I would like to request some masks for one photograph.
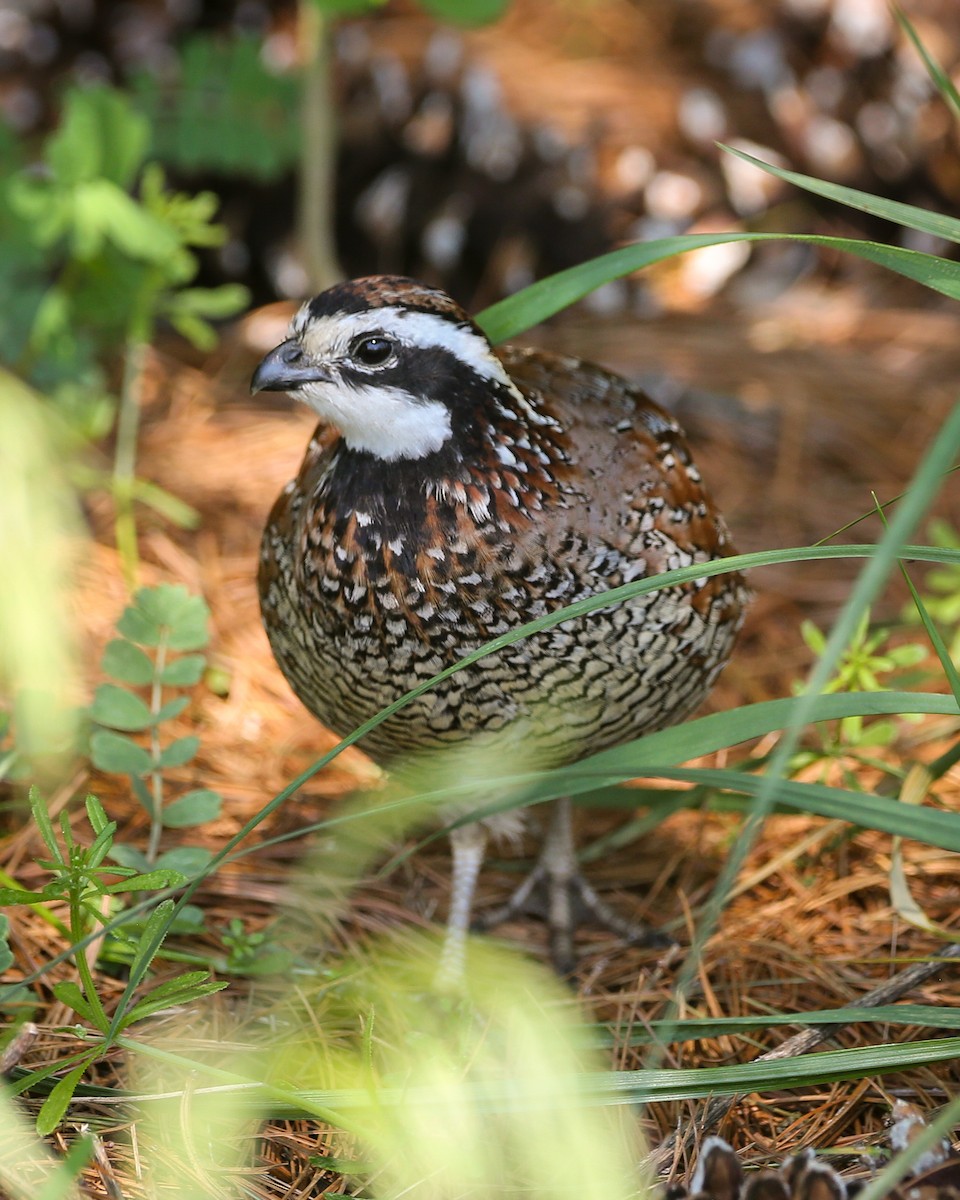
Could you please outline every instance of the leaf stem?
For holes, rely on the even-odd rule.
[[[324,290],[344,276],[336,255],[334,232],[334,176],[336,153],[336,135],[331,86],[331,63],[329,22],[315,0],[300,0],[298,7],[298,33],[302,80],[301,118],[303,131],[298,204],[299,241],[309,282],[314,291]]]
[[[164,628],[158,643],[151,688],[150,705],[151,714],[154,720],[150,728],[150,753],[154,764],[150,774],[151,782],[151,826],[146,856],[149,863],[153,864],[157,859],[162,830],[163,788],[163,778],[161,766],[161,749],[158,725],[156,719],[162,707],[162,674],[165,667],[168,647],[168,632]]]
[[[95,1025],[103,1035],[109,1030],[110,1023],[100,999],[89,961],[85,950],[76,949],[74,960],[83,993],[92,1011]],[[72,878],[69,884],[68,894],[70,917],[71,941],[75,947],[85,937],[83,896],[85,884]]]

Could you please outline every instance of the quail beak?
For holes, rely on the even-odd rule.
[[[266,355],[255,370],[250,385],[252,394],[263,390],[294,392],[305,384],[313,382],[330,382],[332,377],[329,370],[308,360],[299,341],[295,337],[281,343]]]

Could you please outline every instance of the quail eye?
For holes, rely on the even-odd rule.
[[[381,335],[369,335],[358,339],[351,345],[351,355],[360,364],[373,367],[384,364],[392,355],[394,348],[393,341]]]

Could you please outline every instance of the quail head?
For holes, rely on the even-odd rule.
[[[288,391],[311,406],[321,419],[296,478],[284,487],[270,514],[262,542],[258,585],[265,626],[276,660],[300,700],[329,728],[344,735],[399,697],[495,637],[576,601],[625,583],[733,553],[723,521],[709,499],[677,423],[626,380],[588,362],[532,349],[492,348],[484,334],[447,294],[404,277],[374,276],[336,285],[300,307],[286,339],[262,360],[251,388]],[[679,722],[701,703],[729,655],[747,598],[742,578],[733,571],[661,589],[527,637],[449,677],[380,724],[360,745],[387,766],[415,751],[443,747],[528,721],[541,750],[558,765]],[[649,932],[612,913],[576,870],[568,801],[556,801],[538,865],[495,918],[523,910],[544,892],[553,962],[570,970],[574,911],[586,908],[620,934],[635,939]],[[473,893],[494,817],[462,825],[453,831],[453,881],[442,970],[455,976],[462,964]]]

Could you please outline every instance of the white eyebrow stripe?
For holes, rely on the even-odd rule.
[[[403,309],[395,306],[372,309],[361,313],[319,317],[310,317],[309,302],[300,307],[291,327],[291,334],[300,336],[307,352],[321,360],[342,357],[352,339],[365,333],[381,332],[394,337],[404,345],[427,349],[435,348],[445,350],[468,365],[482,378],[494,380],[516,394],[516,387],[484,337],[468,326],[460,326],[435,314]]]

